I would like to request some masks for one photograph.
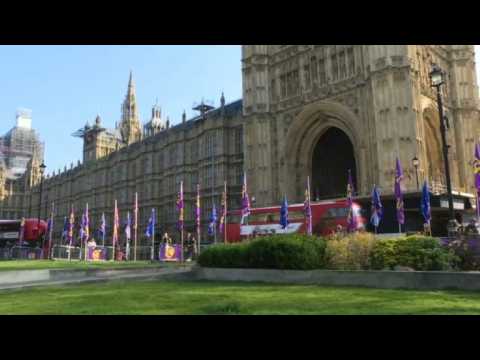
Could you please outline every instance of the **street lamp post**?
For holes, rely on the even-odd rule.
[[[417,190],[419,190],[419,179],[418,174],[419,160],[416,156],[412,159],[412,163],[415,169],[416,179]]]
[[[449,235],[457,232],[457,222],[455,218],[453,202],[453,198],[448,155],[449,146],[446,140],[446,131],[443,107],[443,103],[441,91],[441,87],[445,84],[445,72],[437,65],[433,63],[430,74],[431,86],[437,89],[437,100],[440,123],[440,127],[443,151],[445,173],[448,196],[449,214],[449,221],[447,227]]]
[[[40,190],[39,197],[38,214],[38,218],[37,227],[38,235],[40,235],[40,226],[41,208],[41,204],[43,189],[43,178],[46,167],[46,166],[42,161],[42,164],[40,166]]]

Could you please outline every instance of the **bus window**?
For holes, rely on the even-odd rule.
[[[267,214],[267,215],[266,219],[267,223],[271,223],[278,222],[277,218],[276,220],[275,218],[275,214]]]
[[[239,215],[228,215],[227,218],[227,222],[230,223],[234,224],[235,223],[240,223],[241,219],[241,216]]]
[[[326,218],[343,218],[347,217],[348,213],[348,208],[332,208],[328,210],[325,215]]]

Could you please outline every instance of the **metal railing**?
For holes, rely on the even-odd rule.
[[[81,257],[82,253],[80,247],[77,247],[65,245],[55,245],[52,249],[51,258],[55,260],[67,260],[78,261],[82,259]]]
[[[10,250],[10,258],[12,259],[23,260],[39,260],[44,258],[43,253],[43,249],[39,248],[35,248],[22,246],[13,246]]]
[[[10,248],[0,248],[0,260],[11,260],[11,253]]]

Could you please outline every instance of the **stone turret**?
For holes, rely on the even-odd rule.
[[[119,126],[121,133],[123,142],[128,145],[141,140],[142,135],[140,122],[139,120],[138,109],[136,101],[135,85],[133,81],[133,76],[131,71],[130,74],[129,82],[126,96],[122,106],[122,118]]]

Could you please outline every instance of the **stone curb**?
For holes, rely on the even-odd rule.
[[[191,278],[195,280],[252,282],[295,284],[311,284],[333,286],[353,286],[374,288],[393,289],[436,290],[463,290],[476,291],[480,290],[480,272],[435,272],[395,271],[345,271],[323,270],[304,271],[292,270],[250,269],[228,269],[196,267],[192,269]]]
[[[13,289],[50,285],[60,285],[90,282],[116,280],[123,279],[156,278],[160,277],[167,278],[175,278],[183,274],[191,271],[190,267],[184,268],[166,268],[165,267],[152,269],[133,269],[115,270],[89,269],[85,270],[81,269],[63,270],[64,269],[32,270],[10,271],[0,272],[0,290]]]

